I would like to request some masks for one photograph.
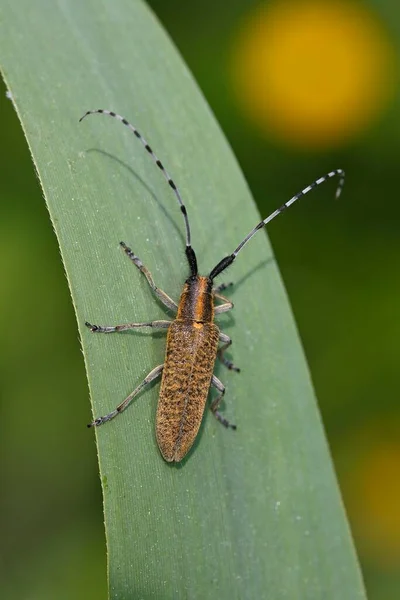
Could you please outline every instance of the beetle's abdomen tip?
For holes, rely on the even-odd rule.
[[[183,453],[180,451],[175,449],[171,449],[167,451],[164,450],[160,448],[160,451],[163,458],[166,462],[171,463],[180,463],[183,459],[186,454],[186,453],[187,452]]]
[[[169,463],[171,463],[175,462],[175,460],[174,456],[170,456],[162,455],[165,461]]]

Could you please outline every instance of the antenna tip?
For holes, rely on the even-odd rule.
[[[86,111],[84,115],[79,119],[79,122],[81,122],[84,118],[90,114],[91,114],[91,111]]]
[[[335,197],[337,200],[340,196],[344,185],[345,179],[345,174],[344,170],[338,168],[337,173],[340,177],[339,183],[336,192]]]

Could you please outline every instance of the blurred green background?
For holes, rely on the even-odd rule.
[[[287,288],[306,351],[370,600],[387,600],[400,598],[400,425],[398,352],[400,329],[398,316],[400,245],[400,204],[397,197],[400,144],[399,48],[400,42],[400,6],[396,0],[362,1],[232,0],[228,3],[194,0],[190,2],[153,0],[149,2],[186,59],[234,149],[263,217],[319,176],[338,166],[347,170],[347,183],[340,201],[331,200],[323,203],[316,192],[270,225],[269,233]],[[91,419],[88,392],[73,310],[57,246],[20,126],[3,86],[0,93],[1,149],[0,260],[2,264],[1,325],[1,442],[2,446],[1,481],[1,578],[4,598],[57,599],[106,598],[106,563],[101,498],[94,437],[84,426]],[[89,107],[76,106],[77,117]]]

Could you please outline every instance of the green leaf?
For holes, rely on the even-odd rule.
[[[3,0],[1,10],[0,48],[3,72],[28,141],[61,250],[80,329],[95,417],[112,410],[163,357],[165,335],[137,332],[106,336],[92,334],[83,326],[86,319],[99,325],[168,318],[144,279],[117,246],[121,239],[131,246],[151,271],[158,285],[177,300],[188,271],[184,254],[184,224],[173,193],[136,138],[118,122],[95,115],[78,125],[78,118],[88,109],[104,107],[128,117],[146,137],[177,182],[188,209],[201,272],[206,273],[243,238],[259,219],[245,182],[213,116],[169,39],[143,4],[133,0],[36,2]],[[236,432],[223,429],[207,410],[196,445],[181,465],[164,463],[156,446],[154,429],[158,384],[143,392],[122,416],[96,430],[104,500],[111,598],[267,598],[364,599],[363,586],[306,365],[285,294],[265,233],[258,233],[226,275],[236,283],[231,294],[236,309],[218,320],[234,341],[232,356],[243,372],[238,375],[216,365],[216,373],[228,387],[223,412],[238,428]]]

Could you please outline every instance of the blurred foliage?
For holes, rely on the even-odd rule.
[[[232,0],[229,4],[195,0],[190,2],[151,0],[151,4],[188,62],[232,145],[264,216],[321,174],[340,166],[347,171],[346,187],[339,202],[318,202],[318,198],[306,200],[272,224],[268,230],[290,297],[309,363],[366,581],[370,600],[389,600],[400,596],[400,476],[398,343],[400,328],[397,312],[400,285],[397,271],[400,258],[400,208],[397,197],[400,122],[399,87],[400,5],[394,0],[336,3],[321,0],[320,5],[351,6],[361,13],[354,25],[363,28],[365,14],[379,33],[381,58],[387,67],[386,84],[378,79],[374,86],[387,86],[360,125],[340,139],[325,139],[323,149],[276,132],[257,121],[237,95],[236,64],[239,46],[261,2],[249,0]],[[84,429],[90,415],[86,382],[73,311],[56,244],[23,136],[11,105],[2,89],[0,99],[2,175],[1,179],[0,258],[2,263],[1,326],[4,342],[1,348],[2,432],[2,584],[7,598],[104,598],[106,593],[105,554],[100,490],[93,437]],[[322,98],[328,94],[323,78],[314,83],[307,59],[293,75],[292,103],[296,104],[300,94],[297,82],[304,80]],[[330,49],[325,71],[340,79],[340,70],[329,69],[336,52]],[[314,51],[324,66],[324,45]],[[340,47],[344,35],[338,24],[336,42]],[[276,8],[288,2],[273,1],[265,4]],[[365,53],[367,73],[372,59]],[[290,105],[288,96],[281,99],[284,106]],[[263,19],[268,19],[269,10],[262,10]],[[260,63],[260,81],[266,75]],[[308,3],[298,0],[299,10]],[[279,53],[274,56],[279,70]]]

